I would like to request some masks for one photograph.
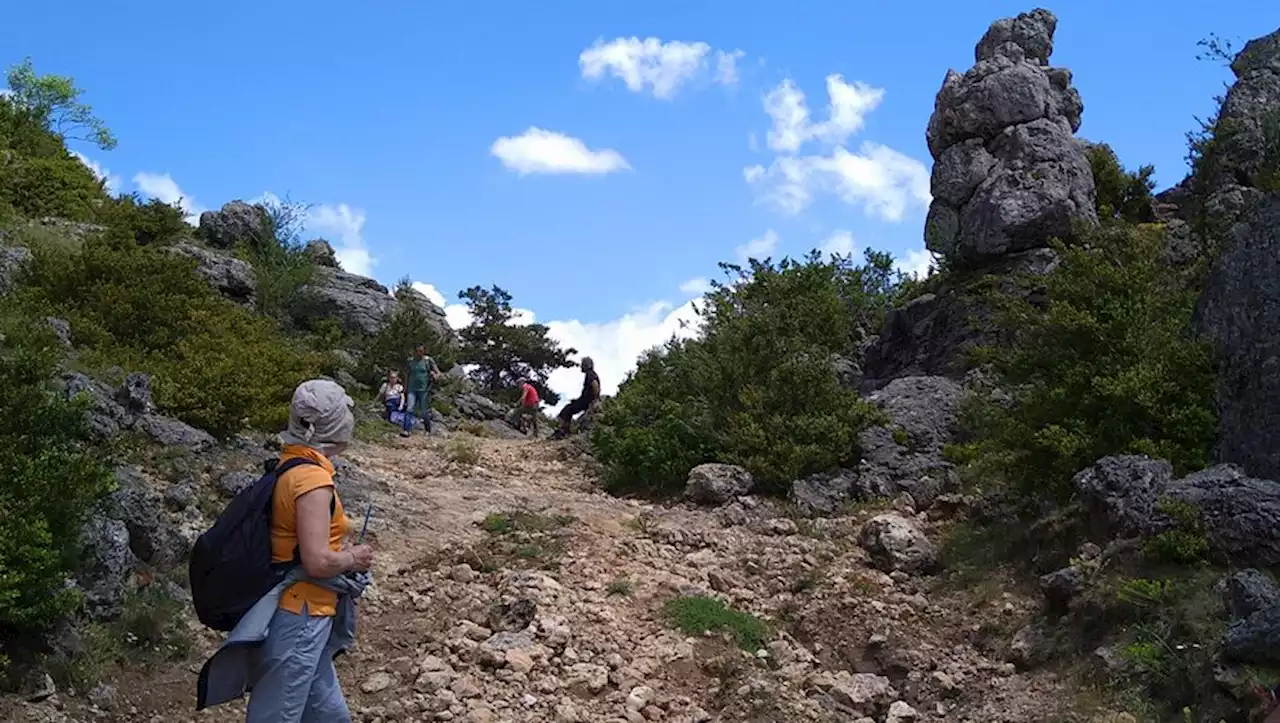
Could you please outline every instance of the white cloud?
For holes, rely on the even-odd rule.
[[[763,97],[763,105],[772,122],[766,138],[768,147],[778,154],[768,166],[757,164],[744,168],[744,179],[756,189],[759,201],[784,214],[793,215],[806,209],[820,193],[832,195],[847,203],[863,205],[867,212],[890,221],[900,220],[908,207],[914,204],[926,206],[930,200],[928,169],[923,163],[878,143],[864,141],[855,154],[844,147],[845,142],[864,127],[866,116],[881,104],[885,91],[858,81],[849,84],[839,73],[826,77],[826,87],[829,98],[827,120],[813,122],[803,92],[788,78]],[[811,141],[821,144],[827,149],[802,155],[800,150]]]
[[[411,284],[412,288],[423,294],[436,305],[444,309],[447,305],[447,301],[444,295],[431,284],[416,281]]]
[[[932,254],[925,249],[915,249],[907,251],[903,258],[895,260],[894,267],[903,273],[923,279],[930,274],[933,261]]]
[[[776,248],[779,240],[777,233],[772,229],[767,229],[763,235],[737,247],[735,252],[741,262],[745,262],[752,258],[762,259],[771,255]]]
[[[695,309],[696,299],[678,306],[665,302],[657,302],[611,321],[603,323],[586,323],[575,320],[547,322],[550,336],[563,346],[578,349],[577,361],[583,356],[591,356],[601,380],[602,393],[612,395],[628,373],[634,369],[640,354],[674,337],[687,338],[696,334],[698,319]],[[562,404],[577,396],[582,387],[582,374],[579,368],[559,369],[550,375],[549,386],[563,396]]]
[[[837,73],[825,78],[829,99],[829,120],[817,123],[812,122],[803,91],[799,90],[791,79],[786,79],[764,97],[765,112],[772,118],[772,127],[767,136],[769,147],[777,151],[793,153],[798,151],[804,143],[813,140],[829,143],[842,143],[851,135],[863,127],[866,115],[878,107],[884,96],[884,90],[872,87],[859,81],[849,84]]]
[[[91,171],[98,180],[103,182],[106,189],[109,194],[114,195],[118,193],[122,185],[122,180],[120,176],[113,174],[107,169],[97,162],[90,159],[78,151],[70,151],[71,155],[76,158]]]
[[[807,208],[818,193],[829,193],[850,204],[862,204],[869,213],[890,221],[900,221],[910,205],[926,207],[931,199],[929,187],[929,170],[920,162],[883,145],[866,141],[855,154],[838,145],[829,155],[780,156],[767,168],[757,164],[743,170],[747,182],[757,187],[760,200],[781,213],[793,215]]]
[[[336,256],[343,269],[354,274],[370,277],[376,261],[366,247],[363,237],[363,227],[366,221],[366,216],[363,210],[352,207],[345,203],[340,203],[335,205],[323,204],[312,207],[308,212],[305,224],[307,230],[325,237],[333,245]]]
[[[715,66],[713,73],[708,58],[712,47],[704,42],[663,41],[655,36],[642,39],[634,37],[618,37],[606,43],[602,37],[580,54],[579,61],[582,77],[594,81],[610,75],[620,78],[632,92],[640,93],[648,90],[657,98],[667,100],[674,98],[680,88],[705,74],[710,74],[711,81],[723,85],[733,85],[738,81],[737,62],[745,54],[740,50],[714,52]]]
[[[717,50],[716,55],[716,82],[726,86],[735,85],[738,81],[737,61],[746,55],[741,49],[728,52]]]
[[[192,198],[185,194],[168,173],[160,174],[148,172],[139,172],[134,176],[133,181],[144,195],[157,199],[169,205],[175,205],[182,210],[186,217],[187,224],[198,225],[200,214],[205,210]]]
[[[561,133],[530,127],[522,135],[511,137],[501,137],[492,144],[490,152],[508,168],[522,175],[537,173],[566,173],[603,174],[630,169],[629,163],[614,149],[591,150],[580,140]]]
[[[855,250],[854,240],[852,233],[846,230],[836,230],[821,242],[819,249],[822,253],[831,256],[852,256]]]
[[[688,280],[682,283],[679,288],[682,293],[689,294],[701,295],[711,290],[711,285],[708,279],[704,277],[697,277]]]

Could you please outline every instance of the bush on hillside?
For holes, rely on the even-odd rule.
[[[1125,170],[1111,147],[1106,144],[1091,144],[1086,151],[1090,163],[1096,191],[1096,207],[1099,218],[1104,221],[1125,221],[1133,223],[1148,223],[1154,220],[1153,206],[1154,166],[1146,165],[1131,173]]]
[[[57,217],[82,222],[94,220],[100,206],[107,198],[101,183],[86,166],[64,152],[62,156],[46,157],[29,157],[16,154],[7,160],[0,159],[0,217],[16,215],[27,218]]]
[[[308,310],[310,302],[302,288],[313,279],[317,264],[307,252],[301,235],[309,209],[308,205],[287,200],[269,199],[261,204],[267,211],[268,223],[261,233],[242,240],[236,250],[237,255],[251,264],[255,271],[257,307],[259,311],[286,326],[301,320],[303,327],[313,331],[322,327],[323,317]]]
[[[101,205],[96,220],[108,228],[108,234],[121,240],[129,240],[141,245],[161,245],[191,235],[193,229],[186,222],[181,208],[156,199],[144,201],[137,193],[120,195]]]
[[[994,354],[995,367],[1017,402],[1008,409],[996,405],[976,410],[979,462],[1036,498],[1059,503],[1070,496],[1072,476],[1101,457],[1121,453],[1141,453],[1170,460],[1180,473],[1207,465],[1217,429],[1212,397],[1215,384],[1209,345],[1191,335],[1190,319],[1197,294],[1161,260],[1166,244],[1163,226],[1117,224],[1094,233],[1086,247],[1058,247],[1062,263],[1045,279],[1048,307],[1041,311],[1023,299],[1009,299],[1000,319],[1018,343]]]
[[[698,308],[701,326],[698,338],[672,342],[646,355],[607,406],[594,438],[597,455],[606,468],[607,482],[613,490],[671,494],[682,488],[692,465],[712,460],[744,465],[763,483],[779,489],[806,474],[851,464],[858,459],[857,434],[878,416],[853,390],[841,387],[832,357],[852,356],[867,330],[876,329],[903,282],[887,254],[868,252],[865,263],[856,267],[848,257],[824,260],[815,252],[802,261],[786,259],[779,263],[752,261],[747,269],[725,264],[738,283],[715,285]]]
[[[246,423],[272,428],[286,419],[287,404],[296,385],[319,371],[321,360],[281,335],[276,324],[220,297],[194,270],[194,262],[150,247],[104,239],[90,239],[78,250],[51,245],[34,245],[32,265],[18,294],[31,316],[54,315],[70,320],[75,343],[87,347],[86,362],[102,368],[116,365],[153,374],[156,404],[188,423],[221,435],[236,432]]]
[[[110,488],[110,472],[84,445],[86,429],[83,399],[68,403],[52,393],[48,385],[58,358],[56,341],[49,335],[32,331],[29,324],[10,321],[0,325],[4,341],[0,349],[0,480],[0,581],[0,640],[44,630],[77,607],[78,596],[64,584],[74,567],[81,526],[93,503]]]
[[[552,406],[559,402],[560,396],[546,385],[552,370],[574,366],[568,359],[577,352],[574,348],[562,349],[556,341],[548,337],[549,328],[545,325],[516,323],[516,312],[511,303],[512,296],[502,288],[494,286],[490,289],[475,286],[460,292],[458,296],[468,304],[472,322],[460,332],[459,362],[473,366],[470,376],[485,393],[494,398],[514,402],[518,394],[515,383],[521,377],[526,378],[536,387],[542,400]]]

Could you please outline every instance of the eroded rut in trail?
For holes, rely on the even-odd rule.
[[[348,502],[348,514],[358,519],[370,497],[376,506],[369,533],[378,549],[374,583],[361,603],[358,644],[338,665],[355,721],[894,721],[1052,721],[1055,708],[1070,697],[1049,676],[1018,673],[989,639],[1006,640],[1033,612],[1035,601],[995,589],[982,596],[938,585],[932,578],[877,572],[858,543],[858,528],[875,510],[827,520],[794,519],[776,502],[748,497],[719,508],[654,505],[605,495],[562,443],[476,439],[480,459],[474,466],[449,463],[445,442],[416,438],[379,445],[357,444],[348,455],[361,474],[359,501]],[[242,721],[243,703],[195,714],[193,707],[195,673],[218,637],[201,630],[187,663],[112,672],[107,682],[115,692],[109,706],[97,707],[81,696],[65,695],[16,709],[19,721]],[[692,630],[707,622],[720,631],[694,635],[677,629],[673,614]],[[675,614],[666,605],[673,599],[685,599]],[[920,516],[919,526],[932,531],[934,523]]]

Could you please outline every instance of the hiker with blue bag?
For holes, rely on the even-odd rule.
[[[344,451],[354,435],[353,402],[340,385],[328,380],[310,380],[295,389],[281,457],[268,463],[265,476],[234,498],[212,528],[197,540],[190,562],[193,600],[200,621],[217,630],[230,630],[227,639],[202,668],[197,686],[197,710],[236,699],[250,691],[247,723],[346,722],[352,720],[334,666],[334,657],[353,645],[355,628],[355,603],[369,583],[373,550],[366,544],[343,545],[350,526],[335,486],[332,458]]]

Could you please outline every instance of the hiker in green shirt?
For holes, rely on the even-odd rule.
[[[435,361],[426,354],[424,344],[415,345],[413,356],[407,362],[407,371],[406,404],[404,409],[402,437],[409,437],[414,426],[416,417],[420,417],[423,421],[425,432],[431,434],[431,411],[429,406],[430,386],[438,377],[440,373]]]

